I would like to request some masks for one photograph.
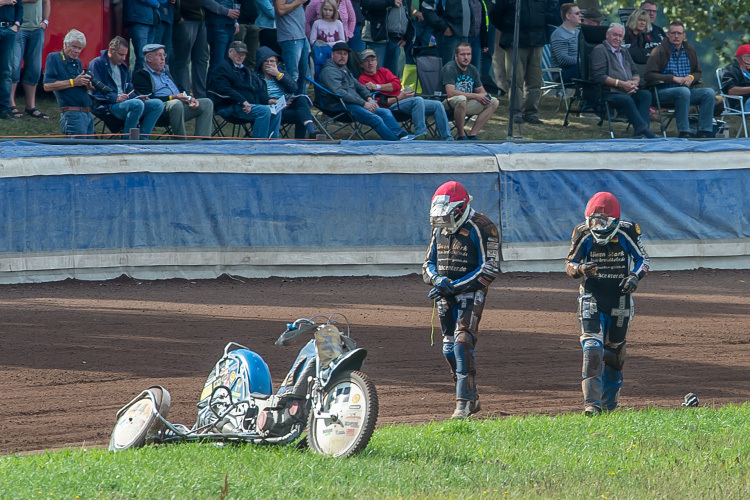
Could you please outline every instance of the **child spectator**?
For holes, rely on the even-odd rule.
[[[339,13],[335,0],[325,0],[322,5],[320,11],[319,19],[313,23],[309,37],[311,46],[322,42],[332,47],[337,42],[341,41],[345,42],[347,38],[345,34],[343,25],[339,18]]]
[[[334,0],[340,19],[344,27],[344,30],[347,40],[353,37],[357,21],[357,15],[351,0]],[[315,20],[319,18],[321,7],[325,0],[310,0],[305,9],[305,26],[306,34],[309,38],[311,31],[311,27]]]

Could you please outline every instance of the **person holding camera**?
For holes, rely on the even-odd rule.
[[[95,89],[91,83],[91,76],[84,71],[79,57],[86,45],[86,38],[84,34],[76,29],[71,29],[65,36],[63,42],[63,49],[59,52],[50,53],[46,59],[43,85],[45,91],[54,93],[61,112],[60,119],[61,130],[63,134],[74,137],[81,136],[94,136],[94,121],[91,111],[91,100],[88,91]]]
[[[135,90],[132,84],[130,72],[124,62],[127,58],[129,44],[124,38],[117,36],[110,41],[107,51],[102,50],[100,56],[92,60],[89,65],[89,70],[93,76],[92,83],[96,89],[93,93],[94,100],[98,103],[96,113],[101,115],[109,112],[120,120],[124,120],[124,138],[128,140],[130,129],[138,127],[138,123],[142,120],[141,129],[141,139],[149,139],[151,133],[164,108],[164,103],[157,99],[151,99],[147,96],[136,95]]]

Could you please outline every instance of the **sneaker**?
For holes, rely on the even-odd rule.
[[[524,123],[524,120],[522,116],[520,115],[516,115],[513,120],[514,123],[516,124],[520,124]]]
[[[650,139],[654,139],[658,137],[654,132],[647,128],[642,133],[645,137],[646,138]]]
[[[461,141],[469,140],[467,136],[465,135],[461,135],[463,136],[459,136],[454,140]]]
[[[399,138],[400,141],[411,141],[415,140],[416,136],[411,134],[407,134]]]
[[[527,117],[523,117],[523,120],[527,123],[537,125],[542,125],[545,123],[536,116],[529,116]]]
[[[597,416],[601,414],[602,412],[600,408],[596,406],[593,405],[585,406],[584,413],[587,416]]]
[[[467,400],[457,400],[456,408],[451,418],[454,419],[464,419],[468,418],[471,414],[471,402]]]

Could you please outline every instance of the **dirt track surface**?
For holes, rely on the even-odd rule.
[[[197,400],[205,379],[229,340],[244,344],[262,355],[270,367],[276,389],[300,347],[275,347],[273,343],[288,321],[317,314],[344,313],[351,323],[352,337],[370,352],[364,370],[376,384],[380,402],[379,424],[448,419],[454,406],[454,389],[441,349],[436,317],[435,346],[430,348],[432,306],[420,277],[414,275],[398,278],[356,277],[352,278],[246,279],[139,281],[124,278],[106,282],[69,281],[45,284],[0,286],[0,306],[4,324],[0,333],[0,454],[53,448],[105,445],[115,421],[115,412],[139,392],[153,384],[163,385],[173,396],[169,421],[193,425]],[[635,293],[636,316],[628,336],[628,356],[621,402],[623,407],[678,407],[687,392],[695,392],[704,404],[742,403],[748,399],[750,372],[750,270],[702,271],[652,272]],[[578,283],[563,274],[510,273],[502,275],[492,286],[485,309],[476,354],[483,410],[478,417],[581,411],[580,377],[581,357],[575,312]]]

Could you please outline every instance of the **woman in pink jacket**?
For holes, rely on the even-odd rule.
[[[344,28],[347,40],[353,36],[356,23],[356,17],[350,0],[337,0],[338,6],[339,16]],[[320,9],[324,0],[311,0],[305,10],[305,24],[306,34],[308,38],[310,37],[311,27],[314,22],[319,18]]]

